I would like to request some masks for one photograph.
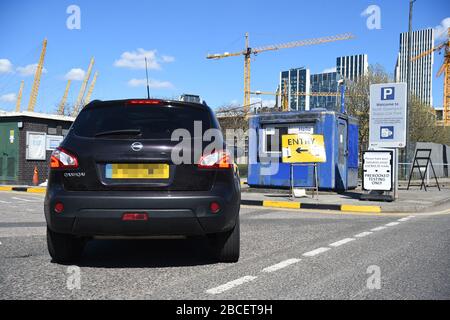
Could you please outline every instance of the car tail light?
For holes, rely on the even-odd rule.
[[[57,213],[62,213],[64,209],[64,207],[63,203],[59,202],[57,202],[54,207],[54,211]]]
[[[124,213],[122,217],[122,220],[125,221],[147,221],[148,219],[148,214],[146,213]]]
[[[229,152],[224,150],[220,150],[212,153],[211,154],[202,156],[199,161],[198,166],[200,168],[211,168],[228,169],[232,168],[231,156],[230,156]]]
[[[220,211],[221,207],[219,203],[215,202],[211,202],[210,205],[210,211],[213,213],[218,213]]]
[[[163,101],[158,99],[139,99],[135,100],[130,100],[126,103],[129,105],[154,105],[163,104]]]
[[[65,150],[61,148],[56,148],[53,152],[51,156],[50,163],[50,168],[59,169],[69,169],[78,168],[78,159],[73,155],[66,150]]]

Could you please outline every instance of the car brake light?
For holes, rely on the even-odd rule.
[[[218,213],[221,209],[221,207],[219,203],[215,202],[211,202],[210,205],[210,211],[213,213]]]
[[[64,209],[64,207],[63,203],[59,202],[57,202],[54,207],[54,211],[57,213],[62,213]]]
[[[216,151],[210,154],[205,156],[205,155],[200,158],[198,165],[199,168],[211,168],[228,169],[232,168],[231,158],[229,152],[224,150],[219,150],[221,151]]]
[[[148,219],[148,214],[146,213],[124,213],[122,217],[122,220],[125,221],[147,221]]]
[[[56,148],[53,152],[51,156],[50,163],[50,168],[68,169],[73,168],[78,168],[78,159],[67,151],[61,148]]]
[[[155,105],[162,104],[163,102],[162,100],[156,99],[140,99],[136,100],[129,100],[127,103],[127,104],[132,105]]]

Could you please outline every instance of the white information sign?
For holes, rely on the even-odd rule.
[[[63,140],[64,138],[63,136],[53,135],[47,135],[46,142],[46,149],[49,150],[55,150],[60,144]]]
[[[46,160],[46,133],[34,132],[26,132],[26,160]]]
[[[370,191],[374,190],[379,191],[392,191],[393,187],[393,151],[365,151],[363,154],[363,189]]]
[[[370,86],[370,111],[369,134],[369,148],[404,148],[406,144],[406,129],[407,107],[407,87],[406,83],[388,83],[386,84],[375,84]]]

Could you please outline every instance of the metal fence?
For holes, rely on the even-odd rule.
[[[450,178],[450,165],[442,163],[433,163],[433,167],[437,178]],[[408,180],[411,172],[412,163],[399,163],[399,179],[404,180]],[[424,166],[420,169],[423,176],[425,174],[427,184],[435,177],[432,169],[430,163],[426,169],[424,163]],[[411,178],[413,180],[420,180],[420,176],[419,169],[415,168]]]

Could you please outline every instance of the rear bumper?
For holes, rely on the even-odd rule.
[[[186,236],[203,235],[227,231],[233,228],[239,213],[240,201],[240,191],[238,186],[219,185],[206,192],[166,192],[104,191],[98,192],[94,191],[70,192],[60,188],[48,186],[44,207],[47,224],[50,229],[56,232],[84,236],[141,236],[182,235]],[[125,212],[142,213],[148,213],[148,221],[122,221],[122,217]],[[218,213],[214,214],[209,211],[209,204],[214,201],[221,205],[221,209]],[[53,209],[56,202],[62,202],[64,206],[64,212],[57,214]]]

